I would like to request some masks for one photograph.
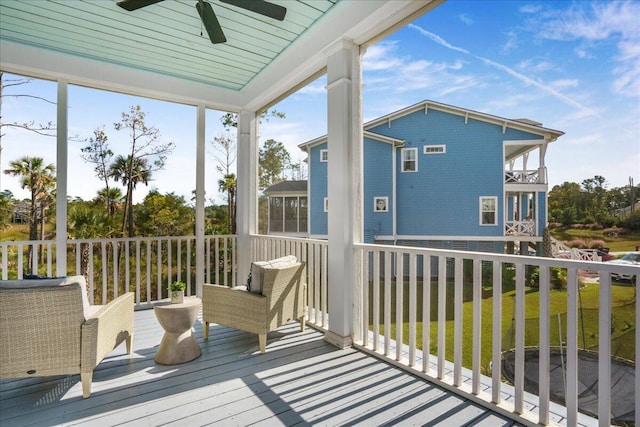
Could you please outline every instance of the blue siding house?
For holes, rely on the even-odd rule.
[[[563,132],[542,127],[540,123],[525,119],[508,119],[431,101],[425,101],[366,123],[363,131],[364,181],[363,196],[364,242],[496,252],[513,252],[515,247],[525,254],[535,251],[542,255],[542,235],[547,223],[547,196],[548,186],[545,159],[548,144],[556,140]],[[325,238],[327,233],[327,213],[330,207],[327,202],[327,162],[331,161],[327,148],[326,135],[299,145],[308,154],[309,238]]]

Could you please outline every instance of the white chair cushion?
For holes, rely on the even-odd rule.
[[[262,273],[264,268],[275,268],[288,267],[297,264],[297,258],[292,255],[286,256],[268,261],[257,261],[252,263],[251,270],[251,280],[250,291],[258,294],[262,294],[262,280],[263,276]]]
[[[0,288],[34,288],[41,287],[64,286],[75,284],[79,284],[81,288],[82,292],[83,313],[86,320],[102,306],[91,306],[89,302],[86,289],[87,288],[85,278],[81,275],[76,276],[73,276],[58,278],[13,280],[0,281]]]

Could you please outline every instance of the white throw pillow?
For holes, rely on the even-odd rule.
[[[250,291],[258,294],[262,294],[263,276],[263,268],[275,268],[286,267],[294,265],[297,263],[297,258],[291,254],[287,256],[268,261],[257,261],[252,263],[251,270],[251,282]]]

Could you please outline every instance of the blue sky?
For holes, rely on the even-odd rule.
[[[569,181],[578,183],[597,174],[605,177],[609,188],[627,186],[630,175],[640,184],[640,24],[640,1],[560,1],[540,2],[451,0],[369,48],[364,58],[364,121],[370,120],[427,99],[507,118],[529,118],[566,133],[549,146],[546,157],[550,186]],[[126,137],[113,130],[113,124],[130,105],[140,104],[147,113],[147,123],[159,127],[163,141],[174,141],[179,148],[169,158],[165,170],[158,172],[150,186],[136,191],[138,201],[154,186],[163,192],[173,191],[189,199],[195,180],[193,161],[195,150],[195,108],[75,87],[70,87],[70,134],[88,138],[96,126],[103,124],[115,149],[126,146]],[[296,145],[326,133],[326,95],[323,77],[274,107],[288,116],[283,120],[275,119],[263,124],[260,131],[261,142],[271,137],[284,143],[295,161],[305,159]],[[55,164],[55,139],[8,130],[3,138],[2,169],[12,160],[22,155],[40,155]],[[101,185],[89,167],[78,158],[80,143],[70,143],[69,155],[73,170],[69,185],[69,194],[90,200]],[[9,100],[3,103],[3,119],[7,121],[47,121],[55,118],[55,106],[27,100]],[[218,175],[211,155],[207,161],[207,196],[216,197]],[[34,82],[29,85],[30,91],[55,101],[55,84],[48,82]],[[207,115],[207,141],[220,133],[220,112],[209,111]],[[2,175],[1,189],[9,188],[18,197],[26,197],[12,178]]]

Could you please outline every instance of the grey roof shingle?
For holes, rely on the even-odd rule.
[[[291,181],[282,181],[278,183],[272,185],[264,190],[265,195],[271,195],[275,193],[307,192],[307,180],[293,180]]]

